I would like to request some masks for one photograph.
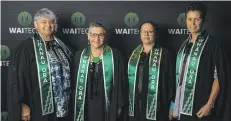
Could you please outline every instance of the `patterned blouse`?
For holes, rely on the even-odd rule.
[[[56,115],[58,117],[64,117],[68,115],[68,105],[70,97],[71,90],[70,79],[70,68],[68,59],[63,50],[55,40],[51,41],[50,40],[47,44],[47,48],[49,59],[51,71],[53,92],[53,96],[54,100]]]

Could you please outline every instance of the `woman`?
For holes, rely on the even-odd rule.
[[[75,97],[74,104],[74,121],[116,121],[119,115],[124,104],[123,93],[123,83],[125,78],[124,75],[124,70],[123,61],[120,53],[118,50],[114,49],[109,46],[104,44],[105,39],[106,31],[102,24],[97,22],[92,22],[89,26],[88,36],[89,44],[91,45],[80,51],[77,51],[74,57],[73,63],[74,67],[72,77],[73,75],[73,85],[74,89],[73,92],[75,92],[74,97]]]
[[[177,91],[176,95],[174,113],[174,117],[178,118],[181,121],[220,121],[223,111],[225,104],[226,81],[227,78],[226,59],[221,47],[218,43],[219,40],[216,40],[210,35],[206,32],[203,26],[205,22],[206,12],[206,6],[200,3],[192,3],[187,7],[186,12],[186,21],[187,27],[190,32],[189,36],[183,44],[179,51],[177,56],[176,71]]]
[[[173,101],[175,92],[174,78],[174,69],[172,66],[172,60],[169,51],[157,44],[156,40],[157,34],[157,25],[151,21],[147,21],[140,25],[140,37],[142,44],[135,49],[130,57],[128,64],[128,69],[129,91],[129,121],[167,121],[172,119],[171,113],[169,111],[170,102]]]
[[[8,90],[8,101],[9,121],[29,120],[34,121],[68,121],[71,113],[69,108],[70,102],[71,85],[70,74],[70,59],[71,53],[69,49],[65,46],[63,42],[54,36],[55,31],[57,28],[57,19],[54,13],[50,10],[46,8],[42,8],[36,13],[34,17],[34,25],[37,31],[33,37],[29,38],[20,45],[13,56],[12,64],[9,71]]]

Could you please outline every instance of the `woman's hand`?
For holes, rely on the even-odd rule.
[[[22,111],[21,116],[21,120],[27,121],[30,120],[30,109],[28,105],[24,104],[22,104]]]
[[[197,114],[198,118],[202,118],[202,117],[210,115],[211,109],[212,111],[212,106],[208,105],[210,104],[206,104],[197,112],[196,116]]]
[[[171,121],[173,118],[173,110],[170,109],[169,112],[169,121]]]

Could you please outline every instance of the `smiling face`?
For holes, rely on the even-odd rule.
[[[54,34],[55,30],[55,21],[50,19],[51,18],[49,18],[45,16],[40,16],[42,17],[38,17],[40,18],[34,22],[34,25],[37,30],[41,35],[41,36],[45,37],[43,36],[52,36]]]
[[[93,27],[89,29],[88,35],[88,39],[90,43],[91,47],[97,49],[103,47],[105,38],[105,33],[103,28],[101,27]]]
[[[187,27],[191,34],[195,34],[200,32],[202,28],[203,24],[202,20],[203,21],[201,17],[201,13],[198,11],[189,11],[188,13],[187,11],[186,19],[186,23]]]

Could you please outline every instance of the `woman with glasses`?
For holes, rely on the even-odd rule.
[[[125,81],[123,61],[119,51],[110,47],[104,43],[105,39],[106,31],[104,27],[101,23],[96,22],[92,22],[89,26],[88,37],[89,42],[89,46],[82,50],[75,53],[73,64],[74,66],[73,74],[74,94],[74,121],[115,121],[120,114],[122,108],[124,104],[123,93],[122,91],[124,87],[122,83]]]
[[[172,114],[169,108],[171,103],[174,99],[175,90],[174,79],[174,69],[172,65],[173,64],[172,59],[168,50],[162,47],[156,43],[157,33],[157,26],[153,21],[148,21],[141,24],[140,29],[140,38],[142,43],[134,50],[130,57],[128,64],[129,101],[129,121],[167,121],[172,119]]]

